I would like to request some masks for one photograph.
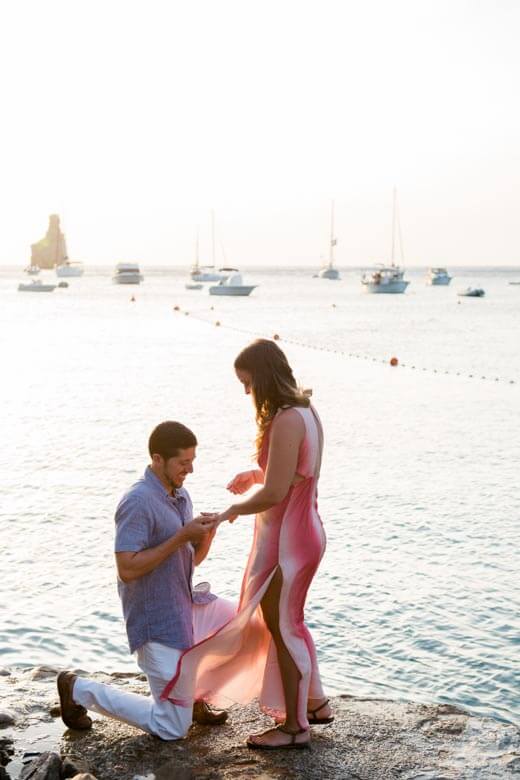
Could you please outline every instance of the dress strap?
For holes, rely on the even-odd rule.
[[[320,475],[323,448],[324,438],[323,429],[320,418],[311,404],[309,407],[312,413],[317,427],[318,435],[318,454],[315,468],[314,477],[317,481]]]

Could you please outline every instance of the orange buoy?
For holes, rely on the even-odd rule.
[[[390,360],[390,365],[396,367],[394,366],[398,366],[399,361],[398,360],[396,357],[392,357]]]
[[[275,333],[273,336],[273,340],[277,341],[277,340],[281,339],[280,338],[279,334]]]

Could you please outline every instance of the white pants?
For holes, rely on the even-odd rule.
[[[120,720],[166,740],[175,740],[185,736],[192,722],[192,707],[181,707],[168,700],[161,700],[160,696],[166,685],[175,673],[182,651],[156,642],[148,642],[137,651],[137,663],[147,677],[152,697],[124,692],[119,688],[78,677],[75,682],[73,690],[74,701],[89,710]],[[236,614],[236,605],[229,601],[218,598],[209,603],[202,605],[193,604],[193,618],[194,642],[198,643],[216,631]]]

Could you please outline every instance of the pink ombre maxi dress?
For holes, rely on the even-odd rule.
[[[325,550],[325,535],[317,507],[317,490],[323,439],[321,424],[314,408],[292,407],[300,413],[305,425],[305,435],[299,450],[297,473],[302,480],[292,485],[283,502],[256,516],[253,542],[243,580],[237,614],[214,634],[183,653],[179,661],[175,675],[163,692],[162,697],[188,707],[193,699],[204,700],[218,707],[226,707],[233,703],[247,703],[257,696],[264,712],[280,718],[285,717],[285,701],[275,645],[263,619],[260,604],[278,567],[282,571],[283,579],[279,606],[280,628],[285,644],[301,675],[298,694],[298,720],[301,728],[308,728],[307,699],[324,699],[313,640],[304,620],[304,608],[307,592]],[[269,433],[268,428],[257,460],[264,472],[268,461]]]

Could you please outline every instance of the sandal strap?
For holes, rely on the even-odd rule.
[[[294,731],[290,731],[286,728],[284,728],[284,724],[279,724],[276,728],[283,733],[291,737],[291,744],[295,744],[297,736],[308,731],[308,729],[302,728],[295,732]]]
[[[322,709],[328,704],[329,704],[329,699],[326,699],[322,704],[313,710],[308,710],[309,713],[315,718],[317,713]]]

